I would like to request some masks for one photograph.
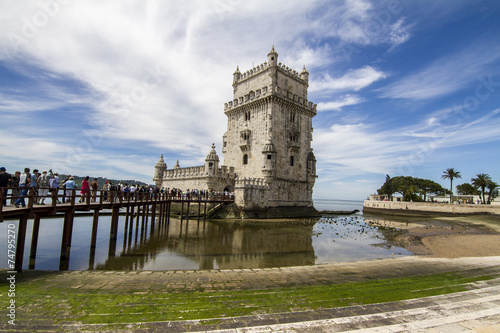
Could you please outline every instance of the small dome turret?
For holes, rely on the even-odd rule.
[[[205,160],[205,173],[209,175],[210,176],[215,176],[218,174],[219,162],[219,158],[215,150],[215,147],[214,142],[211,147],[212,148],[210,152],[207,156]]]
[[[157,163],[156,162],[155,168],[162,168],[166,169],[167,167],[166,163],[164,162],[164,158],[163,154],[161,154],[160,159]]]
[[[277,153],[277,149],[276,148],[272,142],[270,138],[266,143],[262,152],[265,153]]]
[[[241,72],[239,70],[239,66],[237,66],[237,68],[235,72],[233,74],[233,83],[237,82],[237,80],[238,82],[241,76]]]
[[[212,148],[210,152],[207,156],[205,160],[206,161],[215,161],[219,162],[219,158],[215,150],[215,147],[214,142],[211,147]]]
[[[271,50],[268,54],[268,62],[269,66],[276,66],[278,62],[278,54],[275,50],[273,45]]]
[[[300,78],[305,81],[308,82],[309,74],[309,73],[306,69],[305,64],[302,71],[300,74]]]
[[[155,168],[154,178],[153,179],[158,187],[160,187],[162,182],[163,176],[167,169],[167,166],[163,158],[163,154],[161,154],[160,159],[156,164],[154,168]]]

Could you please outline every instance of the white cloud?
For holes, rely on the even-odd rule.
[[[267,53],[274,44],[282,62],[300,72],[304,64],[312,72],[309,91],[323,96],[318,111],[337,110],[367,101],[359,91],[388,77],[387,70],[368,65],[352,65],[353,69],[337,77],[330,75],[319,76],[316,72],[328,72],[327,65],[347,60],[340,57],[339,44],[396,46],[407,42],[413,35],[413,25],[389,10],[390,1],[304,1],[300,0],[254,1],[108,1],[54,1],[51,10],[44,9],[43,1],[7,1],[0,14],[0,59],[2,65],[23,76],[32,86],[20,85],[15,93],[2,90],[0,106],[5,111],[1,118],[16,126],[1,125],[2,137],[12,138],[0,145],[4,159],[14,159],[17,153],[11,147],[20,145],[30,147],[17,158],[28,156],[33,160],[49,160],[53,163],[66,163],[67,153],[86,140],[79,132],[83,129],[95,131],[102,140],[83,156],[95,163],[85,166],[74,162],[67,170],[99,170],[126,174],[129,170],[149,176],[160,153],[165,153],[170,167],[176,161],[169,156],[183,156],[182,166],[197,164],[206,156],[213,141],[218,146],[227,125],[222,104],[232,98],[232,73],[238,64],[243,71],[266,60]],[[365,120],[349,125],[337,125],[330,128],[315,127],[313,144],[323,176],[318,181],[337,179],[337,173],[356,174],[362,172],[383,173],[415,152],[415,145],[438,141],[437,150],[446,144],[459,146],[469,142],[482,142],[495,137],[496,115],[466,127],[463,136],[453,134],[459,129],[445,121],[445,115],[454,111],[444,109],[428,116],[418,125],[392,130]],[[478,48],[476,44],[458,54],[442,57],[417,73],[407,75],[380,90],[382,97],[420,99],[440,96],[463,87],[500,54],[498,46]],[[37,125],[26,122],[21,110],[40,112],[51,109],[70,114],[78,123],[78,132],[66,137],[56,128],[41,133]],[[47,154],[42,154],[32,148],[34,139]],[[143,161],[142,151],[155,157]],[[122,153],[126,149],[134,150],[131,154]]]
[[[406,127],[384,130],[384,124],[368,124],[362,123],[341,125],[337,123],[329,128],[320,128],[315,130],[314,143],[314,148],[318,163],[318,174],[325,174],[330,176],[317,179],[319,183],[331,181],[339,177],[347,177],[369,173],[380,174],[410,174],[421,165],[435,160],[437,156],[444,159],[449,149],[475,144],[500,140],[500,120],[498,116],[500,109],[495,109],[484,116],[474,119],[464,119],[447,123],[434,120],[429,123],[429,118],[424,117],[420,123]]]
[[[322,102],[318,103],[317,108],[318,111],[331,111],[333,110],[340,111],[342,107],[352,105],[358,104],[364,101],[363,100],[362,98],[356,95],[347,94],[334,101],[328,102]]]
[[[326,74],[322,79],[314,80],[310,83],[310,92],[325,91],[323,90],[332,91],[336,91],[351,90],[358,91],[366,87],[379,80],[387,77],[387,74],[370,66],[366,66],[355,70],[351,70],[339,78],[332,78],[330,75]]]
[[[400,18],[400,19],[390,26],[390,30],[388,35],[390,42],[394,45],[392,46],[397,46],[404,43],[410,39],[411,35],[409,31],[410,27],[402,25],[404,24],[404,18]]]

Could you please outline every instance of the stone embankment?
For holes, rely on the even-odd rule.
[[[385,201],[365,200],[363,206],[363,211],[366,213],[379,213],[399,215],[419,215],[426,214],[437,215],[464,215],[487,214],[500,215],[500,205],[487,205],[465,204],[455,204],[441,203],[423,202]]]

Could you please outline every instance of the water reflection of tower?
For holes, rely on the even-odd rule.
[[[206,224],[206,229],[201,238],[199,227],[198,229],[195,224],[187,227],[183,236],[184,246],[178,249],[182,255],[194,258],[200,263],[200,269],[223,269],[246,268],[258,268],[288,266],[311,265],[315,264],[315,256],[312,244],[312,230],[314,222],[300,227],[294,226],[294,232],[288,232],[287,227],[268,227],[263,225],[253,226],[222,222],[210,222]],[[173,231],[170,235],[176,235]]]
[[[260,268],[290,266],[315,265],[315,255],[312,243],[312,232],[315,221],[301,226],[294,226],[292,233],[287,227],[258,225],[259,226],[239,225],[234,223],[171,219],[169,225],[162,231],[158,231],[139,242],[134,242],[122,250],[119,255],[107,258],[104,264],[97,265],[96,269],[111,269],[126,270],[143,269],[149,261],[154,262],[167,251],[176,255],[184,257],[186,261],[197,262],[199,269],[219,269]],[[180,269],[169,265],[167,258],[165,267],[160,267],[155,262],[155,269]]]

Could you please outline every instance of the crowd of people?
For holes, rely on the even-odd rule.
[[[25,168],[23,172],[17,171],[12,175],[6,171],[6,167],[0,167],[0,188],[4,188],[4,200],[3,204],[7,206],[7,196],[10,187],[11,189],[11,204],[17,207],[21,206],[26,207],[25,199],[30,188],[33,188],[37,194],[35,204],[45,204],[45,200],[49,195],[49,191],[52,189],[59,189],[61,185],[57,171],[53,174],[52,170],[39,172],[39,170],[35,169],[31,172],[30,168]],[[70,187],[76,188],[76,185],[70,176],[64,181],[66,188]]]
[[[51,196],[54,191],[58,191],[62,189],[64,191],[61,197],[63,203],[67,200],[71,200],[72,196],[76,193],[76,190],[80,190],[79,202],[84,202],[88,199],[91,202],[96,202],[99,189],[99,183],[97,178],[90,182],[90,177],[86,176],[78,187],[73,176],[69,175],[65,179],[61,181],[57,172],[43,170],[41,173],[35,168],[31,173],[30,168],[25,168],[23,173],[17,171],[12,175],[8,173],[5,167],[0,167],[0,188],[3,188],[4,193],[3,198],[3,205],[7,207],[7,198],[10,189],[10,204],[19,207],[26,207],[25,199],[31,187],[36,192],[34,204],[44,205],[46,198]],[[103,193],[104,201],[109,201],[111,197],[119,195],[126,196],[137,192],[142,193],[167,193],[172,198],[187,200],[210,199],[223,196],[229,198],[233,198],[233,194],[228,192],[224,192],[204,190],[187,190],[152,187],[147,185],[139,185],[123,183],[119,183],[115,185],[112,181],[106,181],[101,190]],[[60,203],[59,199],[59,195],[56,196],[57,203]]]

